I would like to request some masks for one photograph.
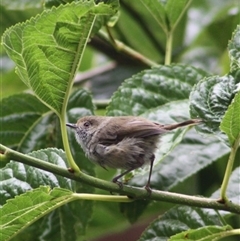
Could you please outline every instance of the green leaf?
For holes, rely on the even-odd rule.
[[[141,0],[141,1],[145,6],[161,27],[165,32],[166,33],[173,29],[174,28],[176,23],[178,22],[186,8],[186,5],[191,1],[187,0],[169,0],[164,4],[160,2],[162,1],[156,0]]]
[[[30,189],[37,188],[41,185],[47,185],[51,187],[60,187],[69,189],[74,190],[73,183],[68,179],[53,174],[43,170],[16,162],[12,161],[0,170],[0,184],[2,192],[1,191],[0,196],[1,206],[5,203],[7,199],[12,198],[25,192]],[[66,160],[65,153],[61,150],[53,148],[42,150],[30,153],[29,155],[40,159],[44,161],[52,163],[58,166],[66,168]]]
[[[16,74],[14,68],[14,63],[8,57],[4,56],[0,56],[0,62],[2,63],[1,70],[1,74],[0,85],[3,86],[4,86],[4,92],[2,91],[1,93],[0,100],[7,97],[11,96],[11,95],[20,93],[26,90],[27,88],[25,84],[20,80]]]
[[[182,65],[178,64],[178,65],[160,66],[145,70],[133,76],[125,81],[114,94],[109,105],[107,109],[107,115],[117,116],[124,115],[139,115],[154,108],[162,105],[170,101],[188,99],[192,86],[205,76],[206,76],[206,73],[199,69],[189,66]]]
[[[16,71],[24,83],[33,90],[38,98],[59,115],[63,111],[65,111],[65,107],[72,84],[74,76],[78,68],[95,19],[95,15],[100,14],[109,14],[113,13],[110,7],[104,4],[95,5],[94,1],[74,2],[70,4],[62,5],[57,8],[53,8],[45,11],[41,14],[22,24],[19,24],[7,30],[3,36],[3,45],[8,54],[15,62],[17,66]]]
[[[191,229],[175,235],[170,237],[169,241],[179,241],[183,240],[183,241],[187,239],[187,240],[192,241],[198,240],[205,241],[211,241],[215,239],[220,238],[228,231],[232,229],[231,226],[227,225],[228,226],[206,226],[201,228],[195,229]]]
[[[228,107],[232,101],[236,93],[237,87],[240,83],[240,79],[232,75],[228,75],[220,77],[218,76],[208,77],[204,79],[194,86],[190,96],[190,107],[191,117],[196,118],[200,118],[204,121],[204,125],[201,125],[200,131],[204,133],[212,133],[219,134],[219,129],[220,123]]]
[[[232,146],[238,137],[239,137],[240,133],[240,90],[235,96],[232,102],[228,108],[224,116],[220,125],[220,129],[227,134],[230,143]]]
[[[196,229],[202,227],[213,225],[220,226],[220,227],[224,225],[221,220],[216,211],[213,211],[213,214],[210,215],[206,210],[198,208],[180,206],[176,206],[168,211],[163,215],[158,218],[153,222],[150,225],[144,232],[139,240],[140,241],[154,241],[157,236],[159,241],[164,241],[168,240],[171,236],[186,230],[192,229]]]
[[[30,94],[19,94],[1,100],[0,105],[1,105],[0,120],[1,129],[0,130],[0,137],[1,143],[7,146],[12,147],[17,147],[20,149],[21,143],[23,146],[26,139],[30,140],[29,135],[29,131],[35,132],[35,135],[42,136],[45,132],[38,129],[42,129],[42,124],[44,123],[49,116],[47,113],[50,110],[45,106],[34,96]],[[29,149],[25,150],[23,147],[22,150],[24,152],[28,152]],[[31,138],[31,142],[36,141]],[[46,136],[44,140],[46,144]],[[48,129],[45,126],[44,129]]]
[[[70,97],[69,100],[67,108],[67,113],[68,121],[72,123],[76,123],[79,118],[83,116],[89,115],[93,115],[94,110],[95,108],[92,101],[92,97],[90,93],[87,91],[83,89],[78,89],[73,92]]]
[[[28,153],[35,150],[43,149],[47,147],[55,147],[63,149],[59,122],[55,114],[51,111],[34,96],[29,94],[19,94],[1,100],[0,103],[2,110],[0,114],[0,124],[2,128],[0,130],[0,137],[1,143],[9,147],[15,148],[22,153]],[[92,97],[86,90],[81,89],[72,93],[69,100],[67,110],[67,115],[69,122],[75,123],[79,117],[86,115],[92,115],[94,107],[92,103]]]
[[[45,240],[53,241],[56,240],[69,240],[68,238],[72,237],[72,240],[75,240],[77,236],[85,234],[86,227],[92,215],[93,202],[82,200],[81,201],[73,202],[66,204],[66,206],[59,208],[49,215],[45,216],[44,218],[33,224],[22,233],[17,235],[17,241],[22,237],[26,237],[26,232],[28,237],[33,238],[45,236]],[[50,188],[58,187],[65,188],[73,191],[84,192],[93,192],[94,188],[87,185],[83,185],[80,183],[76,183],[66,178],[23,164],[11,161],[6,167],[0,170],[0,187],[1,185],[0,200],[2,205],[9,199],[26,192],[31,189],[37,188],[42,185],[52,187]],[[29,154],[29,155],[50,163],[66,168],[66,159],[65,154],[63,151],[52,148],[41,150]],[[88,165],[88,168],[84,165],[85,171],[86,169],[91,175],[93,171]],[[50,225],[52,228],[48,229]]]
[[[52,190],[48,187],[41,187],[39,188],[16,197],[16,198],[8,201],[1,209],[1,218],[0,223],[2,232],[1,237],[3,241],[8,240],[14,236],[20,231],[24,228],[28,226],[43,216],[47,214],[57,208],[75,199],[74,198],[71,191],[64,189],[56,188]]]
[[[229,52],[229,54],[231,62],[231,68],[234,69],[239,69],[240,67],[240,25],[238,25],[232,36],[232,38],[229,42],[228,48]]]
[[[176,25],[182,16],[182,15],[186,9],[186,6],[189,4],[190,0],[168,0],[166,4],[165,9],[169,23],[170,30],[171,29],[173,29],[177,26]]]
[[[155,19],[162,28],[163,30],[167,31],[167,28],[166,15],[164,7],[161,2],[162,1],[156,0],[140,0],[145,6],[150,13]]]

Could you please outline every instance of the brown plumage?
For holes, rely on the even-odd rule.
[[[137,168],[141,167],[145,164],[150,163],[149,178],[145,188],[150,191],[150,181],[154,159],[155,157],[154,153],[161,135],[171,130],[184,126],[197,124],[202,121],[195,119],[169,125],[163,125],[153,122],[141,117],[129,116],[116,117],[94,116],[86,116],[79,119],[76,124],[66,124],[75,130],[76,139],[90,160],[100,165],[105,168],[107,167],[124,169],[127,170],[114,178],[113,182],[123,185],[117,180],[124,175]]]

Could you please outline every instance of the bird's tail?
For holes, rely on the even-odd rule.
[[[168,125],[164,125],[162,128],[166,130],[171,130],[181,127],[192,125],[196,125],[203,122],[201,119],[192,119],[182,122]]]

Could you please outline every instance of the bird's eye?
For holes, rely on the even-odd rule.
[[[90,122],[88,121],[87,121],[84,123],[84,127],[89,127],[90,126]]]

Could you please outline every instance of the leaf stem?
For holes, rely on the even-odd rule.
[[[172,27],[172,31],[176,28],[182,18],[185,13],[187,9],[190,5],[192,1],[193,0],[189,0],[185,6],[183,10],[179,16],[177,20]]]
[[[228,199],[226,194],[227,188],[232,171],[235,158],[240,142],[240,132],[239,134],[232,146],[227,165],[223,181],[221,187],[221,201],[225,203],[230,203]]]
[[[72,156],[68,139],[65,117],[61,117],[63,118],[60,118],[60,123],[62,136],[63,144],[67,159],[71,169],[72,169],[74,173],[80,173],[80,169],[79,168],[75,162]]]
[[[98,194],[80,193],[73,193],[72,196],[77,199],[89,200],[98,201],[116,202],[132,202],[135,200],[130,198],[126,196],[114,195],[102,195]]]
[[[122,42],[118,40],[112,38],[112,35],[111,37],[106,33],[104,31],[100,30],[99,33],[100,36],[104,39],[112,44],[117,50],[122,52],[130,56],[151,67],[153,66],[157,66],[158,64],[155,62],[149,59],[145,56],[131,48],[126,45]]]
[[[221,232],[217,239],[213,239],[215,240],[216,240],[216,241],[221,239],[225,237],[236,235],[240,235],[240,229],[232,229],[234,230],[229,230]]]
[[[4,154],[8,160],[12,160],[16,161],[45,170],[58,175],[83,183],[105,190],[122,194],[126,195],[132,198],[132,200],[141,199],[147,199],[159,201],[163,201],[172,203],[185,205],[206,208],[229,211],[233,213],[240,214],[240,205],[229,202],[224,204],[218,200],[214,199],[207,198],[187,195],[182,194],[163,191],[152,190],[151,195],[143,188],[139,188],[125,185],[121,188],[116,184],[93,177],[90,176],[81,172],[77,173],[71,173],[66,169],[50,163],[18,152],[4,146],[0,144],[0,150],[4,151]]]
[[[174,24],[174,25],[169,28],[169,30],[165,31],[167,39],[166,42],[166,46],[165,61],[165,65],[167,65],[171,64],[172,48],[173,40],[173,36],[175,28],[176,28],[183,16],[190,4],[191,4],[192,0],[189,0],[185,6],[183,10]]]
[[[173,31],[171,31],[167,33],[166,47],[165,60],[165,65],[170,65],[171,63],[172,49],[173,35]]]

